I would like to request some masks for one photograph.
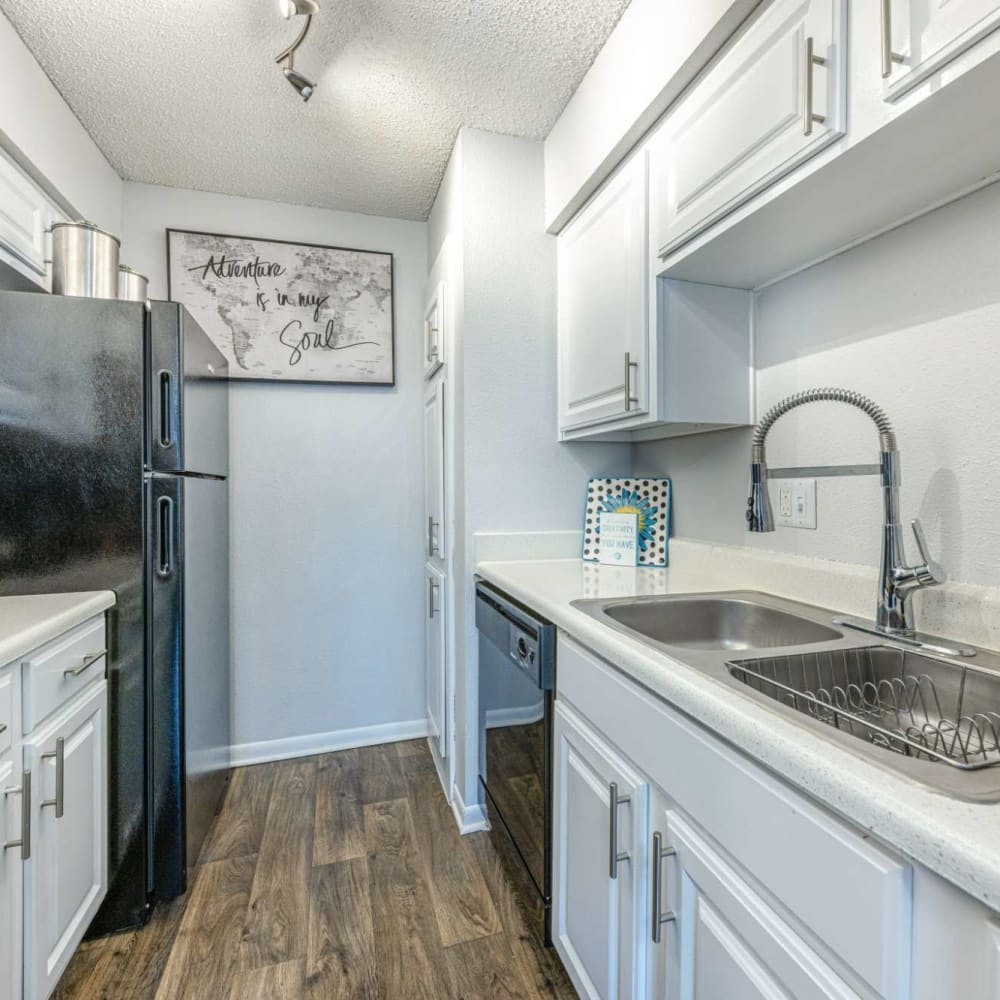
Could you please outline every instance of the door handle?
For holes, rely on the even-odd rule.
[[[4,850],[15,847],[20,847],[22,861],[28,861],[31,856],[31,801],[32,793],[31,770],[23,770],[22,775],[22,782],[20,786],[10,787],[4,790],[4,797],[14,794],[20,794],[22,798],[21,825],[20,838],[5,842],[3,846]]]
[[[882,78],[887,79],[892,75],[894,63],[900,64],[905,61],[904,56],[894,51],[892,47],[892,0],[881,0],[881,48]]]
[[[56,739],[56,747],[55,751],[41,754],[41,760],[55,759],[55,781],[56,785],[55,798],[40,801],[40,808],[51,806],[55,807],[55,817],[60,820],[64,814],[64,785],[65,763],[65,739],[61,737]]]
[[[91,666],[102,658],[107,655],[107,648],[96,653],[85,656],[81,664],[74,668],[65,669],[63,672],[64,677],[76,677],[85,672]]]
[[[662,861],[676,855],[676,850],[671,847],[664,848],[662,844],[662,835],[658,832],[654,832],[652,842],[652,906],[651,935],[653,943],[660,943],[662,936],[662,927],[664,923],[676,922],[676,915],[671,911],[663,912],[661,908],[662,886]]]
[[[630,352],[625,352],[624,380],[625,396],[625,412],[629,412],[633,404],[638,404],[639,400],[638,397],[632,395],[632,388],[631,373],[633,368],[638,369],[638,362],[632,360]]]
[[[618,865],[621,861],[629,860],[630,856],[627,851],[619,852],[618,845],[619,836],[618,823],[618,806],[631,802],[631,796],[619,796],[617,782],[611,782],[609,788],[609,810],[610,816],[609,839],[609,875],[611,879],[617,879]]]
[[[172,447],[173,441],[172,376],[170,371],[164,369],[159,372],[160,400],[160,424],[159,442],[162,448]]]
[[[174,545],[174,532],[173,501],[168,497],[160,497],[157,502],[157,539],[156,572],[159,577],[166,578],[171,575],[173,565]]]
[[[827,62],[826,58],[815,54],[814,47],[814,38],[810,36],[806,38],[805,51],[805,102],[804,135],[811,136],[813,132],[813,125],[825,123],[826,116],[814,113],[814,66],[825,66]]]

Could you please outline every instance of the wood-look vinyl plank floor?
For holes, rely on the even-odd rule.
[[[56,1000],[511,1000],[577,1000],[555,952],[542,946],[531,904],[499,843],[486,833],[459,837],[425,741],[416,740],[234,770],[226,803],[209,834],[185,896],[157,909],[146,927],[82,945],[54,993]]]

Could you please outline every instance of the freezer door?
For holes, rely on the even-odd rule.
[[[228,475],[229,402],[227,361],[183,306],[167,302],[152,302],[150,318],[148,431],[150,464],[153,471],[167,473],[182,472],[221,476]]]
[[[171,899],[185,891],[187,868],[195,862],[224,792],[229,771],[230,733],[228,488],[225,480],[161,475],[150,479],[150,542],[152,685],[152,747],[154,802],[154,890],[157,900]]]

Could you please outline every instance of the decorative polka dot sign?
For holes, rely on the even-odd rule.
[[[601,478],[588,481],[583,543],[583,560],[597,562],[600,549],[600,516],[602,512],[615,513],[633,513],[637,515],[638,545],[638,562],[639,566],[662,567],[668,566],[668,543],[670,526],[671,483],[668,478]]]

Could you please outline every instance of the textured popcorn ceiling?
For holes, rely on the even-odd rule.
[[[320,84],[310,103],[304,104],[282,77],[273,57],[295,37],[300,23],[281,19],[276,0],[0,0],[2,9],[116,169],[125,179],[413,219],[426,219],[459,127],[465,125],[518,136],[544,138],[621,14],[629,0],[324,0],[295,66]]]

